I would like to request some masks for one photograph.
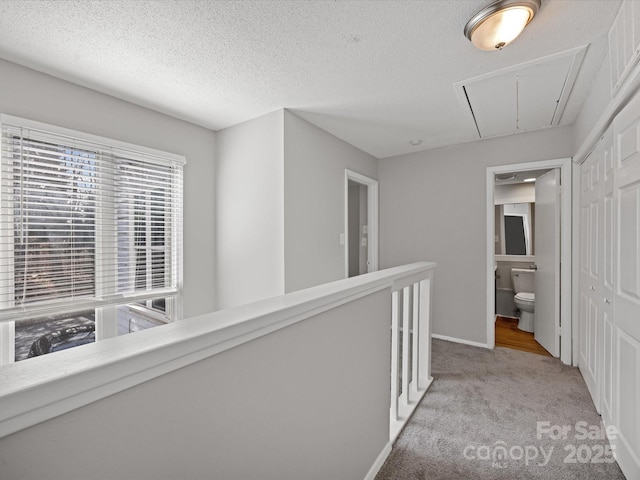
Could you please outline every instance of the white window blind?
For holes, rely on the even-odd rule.
[[[182,174],[184,160],[180,157],[101,138],[3,116],[1,128],[0,203],[0,320],[15,320],[48,313],[58,313],[180,294],[182,261]]]

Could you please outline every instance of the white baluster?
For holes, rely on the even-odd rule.
[[[410,346],[410,323],[409,321],[411,312],[410,309],[410,298],[411,288],[409,286],[403,288],[403,307],[402,338],[402,393],[400,398],[401,408],[406,407],[409,403],[409,385],[410,381],[409,370]],[[400,414],[404,417],[404,412],[405,408]]]
[[[433,290],[432,273],[429,272],[428,277],[420,282],[420,295],[419,318],[420,325],[419,352],[420,360],[418,382],[419,380],[418,389],[421,390],[427,389],[432,380],[431,370],[431,301]]]
[[[420,359],[419,337],[420,333],[420,311],[419,307],[420,297],[420,282],[413,283],[413,303],[411,325],[412,323],[412,365],[411,392],[412,398],[417,398],[418,388],[418,377],[420,369],[419,365]]]
[[[398,295],[398,291],[392,291],[392,314],[391,337],[391,420],[395,422],[398,418],[398,349],[399,331],[398,312],[399,306]]]

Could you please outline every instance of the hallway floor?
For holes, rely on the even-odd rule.
[[[591,432],[600,431],[601,421],[578,369],[563,364],[557,359],[507,348],[488,349],[433,339],[432,373],[434,381],[396,441],[390,454],[375,480],[527,480],[624,480],[624,476],[614,459],[607,439],[584,437],[583,430],[587,425]],[[549,430],[560,428],[568,434],[559,436]]]

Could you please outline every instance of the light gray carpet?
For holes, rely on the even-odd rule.
[[[606,463],[611,457],[607,453],[608,440],[580,438],[584,429],[601,429],[601,424],[582,377],[576,368],[565,366],[557,359],[504,348],[490,350],[438,340],[433,340],[432,373],[435,380],[396,442],[390,455],[375,480],[431,479],[435,480],[530,479],[564,480],[607,479],[625,479],[616,462]],[[538,438],[537,422],[548,422],[549,427],[570,426],[565,439],[553,439],[545,432]]]

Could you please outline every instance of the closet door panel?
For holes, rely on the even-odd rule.
[[[601,386],[601,412],[603,421],[607,426],[615,424],[614,394],[616,370],[614,316],[613,305],[615,274],[615,222],[613,133],[611,127],[602,138],[604,147],[603,176],[603,233],[602,237],[603,259],[603,268],[600,287],[602,299],[601,304],[603,324]]]
[[[611,316],[606,312],[603,317],[603,364],[602,387],[602,397],[601,412],[603,420],[606,426],[613,425],[614,421],[613,397],[614,389],[614,373],[615,375],[614,364],[615,360],[614,353],[614,328]]]
[[[640,213],[640,183],[630,185],[620,189],[619,193],[620,211],[621,218],[620,227],[620,252],[621,262],[619,266],[620,272],[619,282],[620,295],[624,297],[629,301],[635,304],[640,304],[640,292],[639,269],[638,262],[640,258],[640,252],[638,247],[638,243],[640,239],[639,230],[639,221],[638,216]]]
[[[636,96],[625,107],[614,120],[614,180],[615,236],[613,306],[616,342],[615,346],[617,376],[614,391],[614,407],[619,440],[616,445],[617,458],[627,478],[640,478],[640,97]]]
[[[617,334],[618,372],[617,411],[618,415],[617,424],[619,441],[616,446],[617,459],[627,478],[640,478],[640,460],[638,454],[638,447],[640,443],[640,414],[639,410],[640,400],[640,384],[638,380],[640,376],[640,342],[635,338],[625,333],[622,328],[617,328]]]
[[[604,219],[603,223],[604,231],[604,250],[603,254],[604,266],[603,279],[605,287],[612,292],[614,281],[614,208],[613,193],[611,192],[604,197]]]
[[[601,387],[600,383],[601,369],[602,323],[599,299],[600,295],[599,291],[600,279],[602,268],[602,191],[603,145],[600,143],[589,156],[581,166],[581,182],[580,229],[580,279],[579,346],[578,365],[597,409],[600,413]]]

